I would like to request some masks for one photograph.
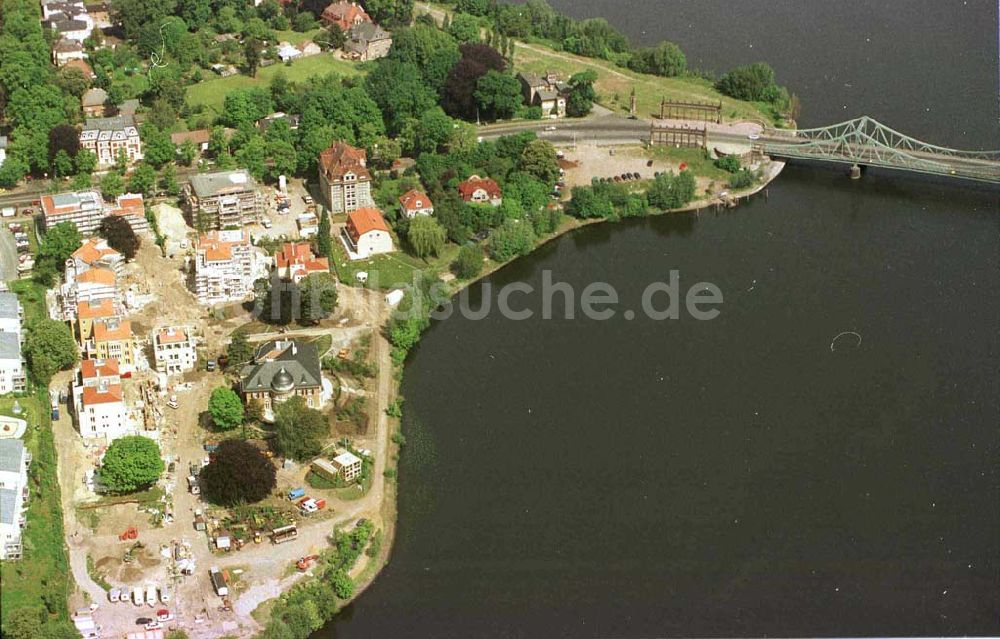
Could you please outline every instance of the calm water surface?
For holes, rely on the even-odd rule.
[[[579,289],[595,280],[614,284],[625,308],[636,308],[644,286],[679,269],[683,287],[704,280],[718,284],[726,298],[715,321],[524,321],[451,319],[434,325],[406,364],[407,444],[400,464],[399,531],[391,563],[372,587],[319,637],[639,637],[643,636],[1000,634],[1000,218],[997,192],[873,171],[856,183],[825,167],[790,167],[770,189],[770,197],[727,212],[674,216],[589,228],[556,241],[489,278],[494,286],[520,280],[539,287],[544,269]],[[639,41],[673,38],[687,51],[691,65],[715,69],[760,59],[769,61],[805,102],[803,125],[823,125],[865,113],[931,141],[973,148],[997,148],[997,6],[988,2],[629,2],[560,0],[553,5],[577,17],[605,15]],[[860,347],[829,350],[832,337],[847,329],[863,335]]]

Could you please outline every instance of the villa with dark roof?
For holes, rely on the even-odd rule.
[[[309,408],[320,409],[324,403],[322,377],[319,355],[314,344],[292,340],[279,340],[267,341],[259,346],[251,363],[244,366],[240,372],[241,390],[245,400],[248,404],[252,401],[259,402],[263,410],[264,420],[273,421],[276,406],[294,396],[302,397]]]

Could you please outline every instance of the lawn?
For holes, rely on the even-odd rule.
[[[449,242],[443,249],[441,255],[425,260],[400,252],[378,255],[366,260],[349,261],[340,239],[335,236],[333,244],[334,248],[332,257],[335,269],[340,280],[347,285],[357,285],[356,273],[364,271],[368,273],[368,281],[365,287],[389,290],[413,284],[415,274],[422,271],[435,275],[445,272],[457,255],[459,247]]]
[[[287,64],[276,64],[260,69],[254,78],[240,74],[222,78],[210,79],[188,87],[187,92],[187,101],[192,106],[200,104],[220,113],[226,94],[234,90],[268,84],[274,76],[281,72],[291,81],[302,82],[313,76],[321,76],[331,73],[335,73],[345,76],[353,76],[362,74],[366,71],[359,63],[341,60],[328,53],[320,54],[299,59]],[[283,34],[296,32],[279,32]]]
[[[30,279],[20,279],[9,282],[9,286],[11,291],[17,294],[25,312],[25,325],[32,319],[38,318],[39,319],[46,317],[45,304],[45,289]]]
[[[737,119],[770,120],[769,114],[760,112],[754,105],[723,96],[714,90],[711,82],[700,77],[667,78],[634,72],[615,65],[607,61],[552,50],[542,45],[518,42],[514,58],[515,69],[519,71],[529,71],[541,74],[550,71],[557,73],[565,80],[575,73],[586,70],[594,70],[599,75],[595,87],[599,95],[599,104],[620,113],[628,113],[631,89],[636,89],[638,117],[643,118],[658,116],[661,98],[678,100],[699,101],[718,103],[721,98],[723,105],[723,117],[730,120]]]
[[[29,471],[30,495],[26,517],[27,523],[22,536],[24,556],[20,561],[3,563],[0,567],[0,621],[13,611],[23,607],[46,608],[50,621],[68,620],[67,600],[71,589],[71,577],[65,545],[54,441],[49,417],[47,392],[42,388],[34,395],[17,398],[25,413],[21,415],[30,424],[23,440],[33,457]],[[13,397],[0,398],[0,414],[12,415]]]
[[[286,41],[296,46],[308,40],[314,40],[323,30],[318,28],[304,32],[299,32],[291,30],[275,31],[276,39],[279,42]]]

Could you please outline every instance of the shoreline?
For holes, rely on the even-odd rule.
[[[397,476],[394,480],[385,482],[381,510],[383,521],[383,541],[377,557],[370,557],[359,570],[360,579],[356,582],[355,593],[351,598],[342,602],[338,614],[346,607],[352,605],[374,582],[390,561],[396,536],[399,492]],[[570,217],[570,222],[542,239],[527,253],[493,265],[475,278],[460,283],[449,289],[450,296],[457,295],[468,287],[485,279],[501,269],[536,252],[542,246],[574,231],[594,224],[622,221],[618,219],[591,218],[585,221]],[[787,163],[779,161],[770,161],[761,183],[741,192],[734,193],[731,208],[736,208],[740,203],[766,189],[782,172]],[[658,211],[644,217],[651,217],[672,214],[696,212],[710,207],[725,205],[717,198],[699,200],[685,207]],[[397,368],[393,368],[393,376],[389,396],[384,398],[386,404],[393,399],[401,396],[399,392],[406,369],[406,359]],[[397,461],[402,452],[402,446],[391,442],[389,448]],[[387,346],[388,342],[382,337],[378,344]],[[327,624],[337,624],[336,614]],[[403,420],[398,419],[400,428]]]

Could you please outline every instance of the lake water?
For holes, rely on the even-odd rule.
[[[997,190],[876,171],[853,183],[838,169],[793,165],[769,188],[769,197],[735,209],[590,227],[559,239],[489,278],[494,287],[519,280],[540,288],[544,270],[577,288],[602,280],[616,287],[624,308],[638,309],[643,288],[679,270],[682,288],[707,280],[724,292],[721,315],[713,321],[636,319],[528,321],[450,319],[433,325],[409,360],[404,384],[407,444],[400,463],[399,529],[390,564],[367,592],[316,637],[646,637],[650,636],[999,634],[1000,628],[1000,222]],[[988,2],[662,2],[558,1],[553,5],[575,17],[605,15],[640,43],[672,38],[686,50],[691,66],[720,70],[737,63],[768,60],[805,103],[801,125],[818,127],[866,113],[928,141],[970,148],[997,148],[997,6]],[[539,296],[518,298],[537,311]]]

